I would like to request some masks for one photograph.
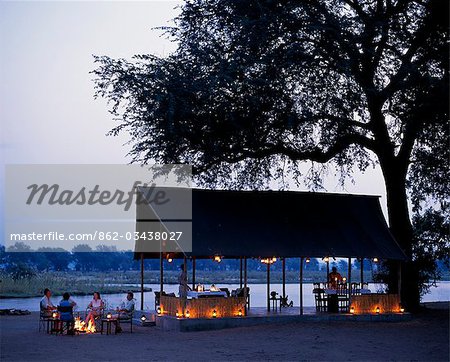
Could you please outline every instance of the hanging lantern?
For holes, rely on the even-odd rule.
[[[167,254],[166,257],[167,261],[170,263],[172,263],[173,260],[171,256],[169,255],[171,254]]]
[[[328,263],[329,261],[329,257],[327,256],[323,258],[324,262]]]
[[[190,314],[189,310],[186,310],[185,315],[186,318],[190,318]]]
[[[214,261],[220,263],[222,261],[222,257],[217,255],[215,256],[214,257]]]
[[[310,263],[310,259],[308,256],[305,261],[306,263]]]
[[[274,256],[271,261],[272,261],[272,263],[276,262],[277,260],[276,256],[275,258]]]
[[[212,317],[215,318],[217,317],[217,311],[214,309],[212,313]]]
[[[379,259],[376,257],[372,259],[374,260],[373,261],[374,263],[378,263]]]

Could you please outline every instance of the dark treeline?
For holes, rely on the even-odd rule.
[[[40,272],[49,271],[61,271],[102,272],[139,270],[140,264],[139,260],[134,260],[132,251],[118,251],[114,248],[106,246],[99,246],[94,250],[87,245],[78,245],[69,252],[62,249],[52,248],[41,248],[34,251],[22,243],[17,243],[6,250],[4,246],[0,246],[0,268],[15,279],[33,276]],[[240,263],[239,259],[224,259],[219,263],[209,259],[197,259],[196,264],[196,270],[219,271],[240,270]],[[319,263],[320,259],[311,258],[309,263],[304,262],[304,271],[316,271],[325,268],[325,263]],[[266,265],[261,263],[259,259],[248,259],[248,270],[265,270]],[[288,258],[286,262],[286,271],[299,271],[299,258]],[[159,270],[160,259],[150,259],[144,261],[145,270]],[[330,267],[335,266],[340,270],[345,272],[348,267],[347,260],[341,259],[331,260]],[[165,259],[164,264],[165,270],[178,270],[183,261],[178,259],[170,263]],[[372,261],[365,259],[364,264],[364,270],[373,270]],[[271,266],[272,271],[281,271],[282,263],[278,261]],[[360,261],[353,260],[353,269],[360,269]],[[444,264],[439,266],[444,269]],[[188,267],[192,267],[190,261]]]

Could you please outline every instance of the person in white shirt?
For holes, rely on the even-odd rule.
[[[116,308],[117,314],[112,317],[116,319],[117,319],[116,326],[116,333],[120,333],[122,330],[120,326],[120,319],[127,319],[132,318],[135,307],[135,305],[134,294],[131,292],[127,292],[127,296],[125,301],[121,303],[120,307]]]
[[[44,291],[44,295],[42,298],[40,302],[40,310],[42,314],[49,316],[53,313],[52,312],[56,310],[56,308],[53,304],[51,300],[52,292],[47,288],[46,287]]]
[[[100,296],[100,292],[94,292],[93,297],[93,298],[89,304],[88,307],[89,312],[87,316],[85,322],[87,326],[89,321],[90,320],[92,324],[93,323],[94,323],[96,317],[101,315],[104,308],[104,303]]]

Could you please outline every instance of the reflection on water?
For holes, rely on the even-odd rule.
[[[0,309],[8,308],[27,309],[31,311],[38,311],[39,307],[40,297],[38,298],[22,298],[0,299]],[[437,287],[431,288],[430,293],[421,298],[423,302],[440,301],[450,301],[450,282],[439,282]],[[251,306],[258,307],[262,307],[266,306],[266,292],[267,294],[266,284],[250,284]],[[108,308],[116,308],[125,298],[126,294],[110,294],[101,296],[107,304]],[[295,305],[299,305],[299,284],[286,284],[286,293]],[[303,291],[304,306],[314,306],[314,297],[312,293],[313,288],[312,284],[304,284]],[[91,300],[93,296],[75,296],[73,299],[78,303],[77,310],[84,311]],[[149,310],[154,310],[154,292],[146,292],[144,295],[144,309]],[[164,291],[178,293],[178,285],[165,285]],[[281,294],[282,288],[282,284],[271,284],[270,291],[276,291]],[[140,293],[135,293],[136,304],[136,308],[140,309],[141,298]],[[368,288],[375,292],[383,286],[379,284],[370,284]],[[240,285],[232,284],[226,284],[218,286],[229,288],[229,290],[236,289]],[[146,284],[145,286],[159,291],[159,284]],[[52,298],[54,304],[57,304],[61,298],[59,295]]]

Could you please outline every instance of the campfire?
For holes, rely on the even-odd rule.
[[[82,321],[80,317],[76,317],[75,320],[75,322],[74,329],[80,332],[89,333],[95,333],[96,331],[95,323],[92,323],[92,321],[90,319],[87,326],[84,321]]]

